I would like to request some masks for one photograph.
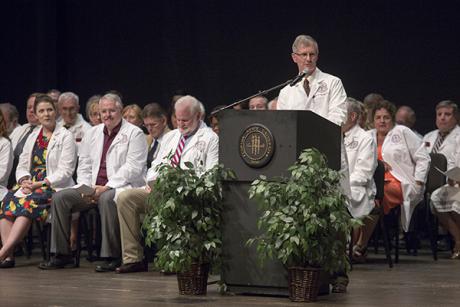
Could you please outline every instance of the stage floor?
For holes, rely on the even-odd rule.
[[[28,260],[24,257],[17,258],[17,268],[0,270],[0,306],[165,306],[197,305],[202,306],[296,306],[301,304],[292,303],[286,297],[269,297],[238,295],[220,295],[216,285],[208,285],[208,296],[192,297],[178,295],[176,275],[165,276],[157,272],[150,272],[129,274],[99,273],[94,272],[95,264],[82,259],[80,268],[51,271],[41,271],[37,267],[41,257],[37,254]],[[460,302],[460,260],[450,260],[448,252],[439,253],[439,260],[434,262],[428,250],[422,250],[418,256],[406,256],[403,250],[400,261],[393,269],[389,269],[382,255],[370,254],[368,264],[355,265],[350,275],[350,285],[346,294],[333,294],[319,297],[318,303],[308,305],[311,306],[459,306]],[[210,280],[217,280],[216,275]]]

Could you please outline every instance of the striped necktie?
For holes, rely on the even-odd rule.
[[[179,164],[182,153],[185,146],[186,137],[182,135],[180,139],[179,143],[177,147],[174,155],[171,160],[172,165],[174,166],[178,166]]]
[[[437,153],[443,142],[446,136],[446,134],[442,134],[439,132],[435,143],[432,149],[432,153]]]

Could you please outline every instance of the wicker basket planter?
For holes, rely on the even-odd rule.
[[[312,302],[317,300],[319,289],[319,280],[321,269],[312,267],[288,267],[289,289],[289,297],[291,301],[298,302]]]
[[[192,263],[191,269],[187,271],[181,273],[177,273],[177,277],[178,281],[179,291],[181,295],[206,295],[207,291],[207,283],[209,272],[210,267],[209,263],[201,263],[203,264],[196,263]]]

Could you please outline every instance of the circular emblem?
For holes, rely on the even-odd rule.
[[[275,149],[274,138],[272,134],[268,128],[260,124],[252,124],[245,129],[240,137],[240,142],[239,149],[240,156],[247,165],[254,168],[259,168],[265,166],[271,159],[273,155]]]
[[[357,148],[359,144],[358,145],[358,141],[354,140],[352,142],[347,145],[350,150],[356,149]]]
[[[397,144],[401,142],[401,136],[396,134],[394,135],[392,135],[391,140],[392,143]]]

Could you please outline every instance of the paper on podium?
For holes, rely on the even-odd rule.
[[[436,170],[443,174],[448,178],[457,182],[460,182],[460,169],[459,167],[455,167],[445,172],[436,167],[435,168]]]
[[[79,184],[73,187],[81,194],[85,196],[90,196],[94,194],[95,193],[95,189],[87,185],[83,184]]]

